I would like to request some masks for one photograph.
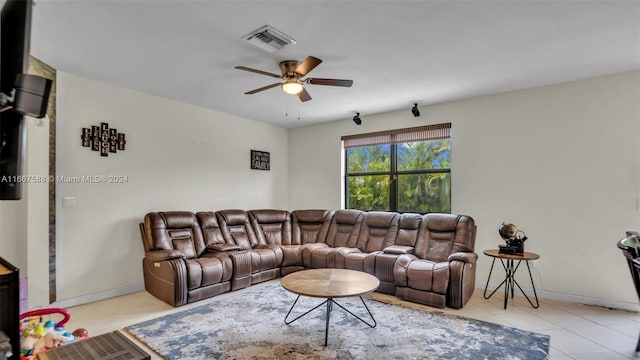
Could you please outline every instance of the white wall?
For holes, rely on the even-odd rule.
[[[640,229],[640,213],[638,209],[640,192],[640,71],[627,73],[423,107],[421,118],[414,118],[409,111],[410,102],[405,110],[377,115],[361,114],[363,126],[356,126],[351,119],[289,130],[289,208],[340,208],[342,193],[341,136],[351,134],[445,122],[452,122],[452,212],[474,216],[478,226],[476,251],[480,254],[476,283],[484,285],[492,261],[481,252],[502,243],[496,231],[502,221],[513,222],[531,238],[525,244],[526,250],[540,253],[541,259],[532,263],[536,287],[545,296],[615,307],[637,308],[637,297],[622,255],[615,245],[627,229]],[[520,282],[525,288],[529,278],[521,277]]]
[[[26,276],[28,280],[28,294],[29,307],[43,306],[49,303],[49,197],[48,183],[40,180],[34,180],[26,184],[24,190],[24,198],[26,202],[26,208],[28,223],[26,223],[26,241],[24,245],[26,249],[27,263],[26,272],[21,272],[21,276]],[[38,119],[32,118],[25,118],[27,129],[26,161],[24,173],[28,175],[36,175],[38,179],[48,178],[49,166],[49,118]]]
[[[110,296],[142,288],[141,261],[143,254],[138,225],[146,212],[166,210],[219,210],[227,208],[253,209],[258,208],[287,208],[287,165],[287,130],[245,119],[113,86],[58,71],[57,175],[69,177],[88,175],[119,175],[127,177],[127,183],[66,183],[60,180],[57,185],[57,292],[62,304],[68,305]],[[105,157],[80,145],[81,129],[102,122],[126,134],[126,150]],[[271,171],[249,170],[250,149],[271,152]],[[62,197],[75,197],[76,207],[61,207]]]

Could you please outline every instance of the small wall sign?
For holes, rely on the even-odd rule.
[[[268,152],[255,150],[251,150],[251,169],[263,170],[270,171],[270,153]]]
[[[107,123],[101,123],[100,126],[93,126],[90,128],[82,128],[82,134],[81,138],[83,147],[89,147],[94,151],[99,151],[101,156],[108,156],[109,153],[117,153],[117,150],[124,151],[126,142],[124,133],[118,133],[116,129],[110,129]]]

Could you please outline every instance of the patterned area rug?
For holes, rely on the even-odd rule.
[[[328,346],[324,347],[325,323],[325,305],[289,325],[284,325],[284,318],[297,295],[282,289],[278,279],[214,297],[212,302],[179,312],[126,327],[125,330],[167,359],[379,359],[547,359],[549,347],[549,336],[436,311],[422,311],[365,299],[377,322],[375,329],[368,327],[338,307],[333,307],[329,329]],[[370,319],[358,297],[338,300],[338,302],[365,320]],[[301,297],[290,319],[322,302],[322,299]]]

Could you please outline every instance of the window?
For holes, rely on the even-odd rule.
[[[346,208],[352,209],[426,213],[431,212],[451,213],[451,156],[450,123],[356,135],[342,137],[345,154],[345,200]]]

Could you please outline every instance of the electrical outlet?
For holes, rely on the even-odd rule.
[[[74,197],[63,197],[62,200],[62,207],[75,207],[76,202],[76,198]]]

